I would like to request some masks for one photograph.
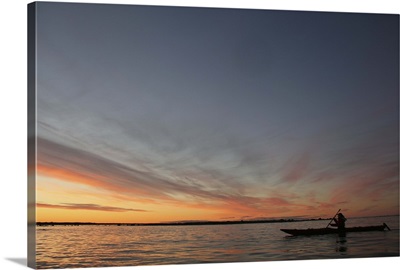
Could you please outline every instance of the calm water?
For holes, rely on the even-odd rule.
[[[378,225],[385,221],[392,231],[349,233],[344,238],[335,235],[291,237],[280,231],[281,228],[315,228],[327,226],[327,221],[280,223],[223,225],[201,226],[152,226],[148,227],[112,226],[69,226],[37,227],[37,268],[102,267],[111,266],[157,265],[164,264],[181,264],[285,260],[351,258],[394,256],[399,256],[399,217],[387,217],[348,219],[347,226]]]

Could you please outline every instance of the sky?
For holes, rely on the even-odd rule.
[[[146,222],[160,222],[190,220],[227,220],[293,217],[330,217],[340,208],[349,217],[399,214],[399,15],[196,8],[156,7],[117,5],[49,3],[38,2],[37,10],[37,221]]]

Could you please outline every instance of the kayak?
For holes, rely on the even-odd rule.
[[[382,225],[375,226],[353,227],[345,228],[345,232],[339,232],[338,229],[330,228],[307,229],[282,229],[280,230],[284,232],[290,234],[294,236],[305,235],[318,235],[331,234],[335,234],[352,232],[356,232],[377,231],[383,231],[386,229],[390,230],[390,228],[385,224],[387,223],[383,223]]]

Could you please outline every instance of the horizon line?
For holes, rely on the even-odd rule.
[[[180,221],[144,222],[105,222],[75,221],[38,221],[34,223],[39,226],[54,225],[112,225],[141,226],[146,226],[175,225],[214,225],[232,224],[253,223],[264,223],[295,222],[310,221],[329,220],[333,218],[327,218],[317,217],[315,218],[280,218],[260,219],[244,220],[246,219],[236,220],[213,221],[207,220]],[[389,215],[380,215],[370,216],[352,217],[355,218],[361,218],[382,217],[386,217],[399,216],[399,214],[393,214]]]

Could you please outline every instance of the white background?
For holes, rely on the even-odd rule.
[[[19,0],[2,0],[0,6],[0,27],[1,31],[0,42],[1,50],[0,71],[0,111],[1,126],[0,133],[0,164],[1,198],[0,229],[0,269],[26,269],[27,239],[26,219],[27,169],[26,155],[27,149],[27,115],[27,72],[26,68],[27,56],[27,50],[26,5],[31,1]],[[87,0],[82,2],[165,5],[224,7],[296,10],[362,12],[400,14],[400,1],[396,0],[282,0],[180,0],[116,1],[95,1]],[[210,270],[219,269],[223,270],[262,269],[286,269],[290,268],[318,270],[343,269],[397,269],[400,265],[400,257],[395,258],[351,259],[250,263],[165,266],[121,267],[97,268],[94,269],[177,270],[181,269],[198,270]],[[64,2],[80,2],[76,1],[62,1]]]

